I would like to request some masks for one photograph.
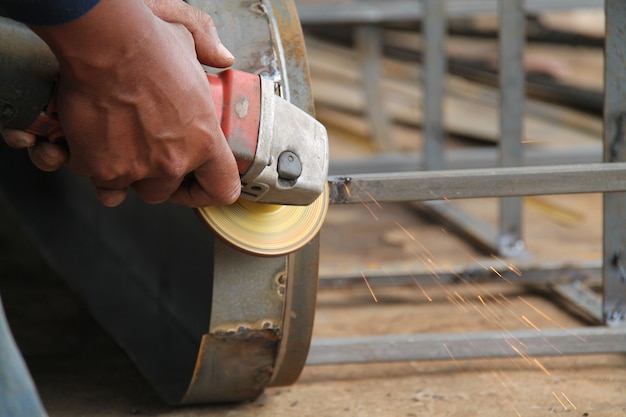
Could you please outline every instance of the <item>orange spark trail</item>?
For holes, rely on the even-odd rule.
[[[566,395],[565,393],[561,392],[562,395],[568,402],[572,407],[573,409],[577,409],[577,408],[573,403]]]
[[[378,300],[373,291],[364,273],[362,271],[361,273],[362,277],[365,282],[367,287],[369,290],[373,298],[376,303],[378,302]]]
[[[481,262],[475,257],[468,252],[461,248],[460,247],[461,252],[462,252],[473,261],[479,265],[486,270],[490,270],[489,269],[485,264]]]
[[[418,281],[414,275],[411,275],[412,278],[415,283],[418,287],[429,302],[430,302],[434,301],[432,299],[426,292]]]
[[[371,193],[366,190],[364,190],[366,194],[367,194],[371,201],[372,202],[382,211],[383,209],[382,205],[375,199]]]
[[[361,201],[361,203],[372,216],[377,222],[379,219],[373,211],[369,206],[368,203]]]
[[[520,269],[516,267],[512,264],[507,264],[505,261],[494,254],[490,254],[493,259],[498,261],[499,262],[508,269],[514,273],[518,276],[522,276],[522,273]]]
[[[512,264],[508,264],[507,266],[509,269],[510,270],[518,276],[522,277],[522,271],[518,268]]]
[[[561,405],[565,410],[568,410],[568,407],[559,399],[558,395],[554,392],[552,392],[553,395],[556,399]]]
[[[541,332],[541,330],[529,319],[524,315],[521,316],[521,317],[523,321],[529,325],[531,327],[538,332]]]
[[[455,296],[460,300],[462,301],[460,302],[466,303],[467,301],[456,291],[454,291]]]
[[[502,279],[509,284],[512,284],[512,282],[508,279],[503,276],[495,267],[491,266],[488,268],[495,273],[498,277]]]
[[[462,368],[456,359],[452,354],[450,350],[447,345],[448,344],[443,344],[443,346],[446,351],[452,360],[462,373],[464,372]]]
[[[540,363],[538,359],[534,358],[533,361],[546,375],[550,376],[551,374],[544,365]]]
[[[450,301],[450,303],[456,306],[462,310],[462,311],[467,313],[467,309],[464,306],[451,296],[447,294],[446,298]]]
[[[515,352],[522,358],[530,365],[532,365],[532,362],[528,356],[529,355],[527,355],[521,351],[514,345],[509,340],[505,340],[505,343],[507,343],[511,349]]]
[[[416,241],[416,238],[405,228],[401,225],[400,224],[399,222],[395,221],[396,226],[404,232],[411,240]]]
[[[581,336],[577,335],[570,330],[566,327],[557,322],[544,313],[521,296],[518,296],[517,298],[532,309],[543,317],[556,325],[562,329],[566,330],[567,331],[572,335],[581,341],[584,342],[587,340]]]
[[[505,389],[509,395],[512,401],[515,397],[513,393],[512,393],[510,389],[507,385],[494,370],[492,373],[500,383]]]

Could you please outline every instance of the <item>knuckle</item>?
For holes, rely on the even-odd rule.
[[[132,167],[121,168],[114,165],[105,164],[103,165],[99,165],[92,167],[92,172],[91,177],[96,184],[104,187],[117,188],[123,188],[140,179],[141,176],[138,170]]]
[[[184,158],[174,157],[166,155],[163,155],[154,161],[154,166],[156,170],[160,175],[159,176],[169,179],[178,179],[183,177],[187,174],[188,168],[187,162]]]

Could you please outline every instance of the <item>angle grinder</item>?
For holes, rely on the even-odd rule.
[[[280,97],[279,90],[271,78],[236,70],[229,69],[216,74],[207,74],[216,111],[228,143],[236,158],[242,185],[241,197],[234,205],[203,207],[196,210],[202,220],[225,242],[246,253],[263,256],[280,256],[296,251],[310,241],[320,229],[328,210],[328,193],[326,179],[328,168],[328,139],[324,126],[307,113]],[[63,136],[53,94],[51,99],[42,105],[32,124],[23,129],[38,136],[54,141]],[[0,98],[5,108],[19,114],[20,110]],[[9,123],[4,123],[3,127],[16,127]]]

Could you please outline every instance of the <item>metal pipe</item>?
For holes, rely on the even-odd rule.
[[[599,327],[585,327],[568,329],[528,330],[415,334],[323,339],[313,339],[306,365],[320,365],[427,360],[464,359],[506,357],[518,357],[527,359],[534,356],[552,356],[570,354],[621,353],[626,352],[626,332],[622,329]]]
[[[380,154],[372,157],[358,158],[334,159],[330,161],[329,175],[351,175],[363,173],[408,172],[426,169],[419,161],[423,161],[423,155],[418,152],[402,152],[404,153]],[[602,145],[598,137],[599,142],[569,148],[556,151],[537,148],[526,149],[524,153],[525,166],[599,163],[602,162]],[[451,149],[446,151],[444,169],[454,169],[492,168],[498,166],[496,148],[482,148],[458,149]]]
[[[614,163],[584,164],[532,167],[408,172],[410,173],[363,174],[346,177],[329,177],[330,202],[335,204],[398,201],[413,201],[510,196],[564,194],[626,191],[626,162]]]
[[[626,159],[626,70],[626,4],[621,0],[606,0],[605,71],[604,126],[604,160],[611,165],[624,163]],[[604,290],[603,315],[606,324],[626,326],[626,217],[623,212],[626,205],[626,193],[605,193],[604,198],[603,262]]]
[[[300,2],[297,6],[301,22],[306,25],[341,23],[375,23],[399,21],[404,22],[414,20],[421,20],[424,15],[424,8],[421,0],[386,0],[384,1],[359,1],[327,3],[323,2]],[[451,17],[464,17],[496,13],[499,1],[494,0],[448,0],[447,15]],[[603,8],[603,0],[526,0],[526,10],[531,13],[553,10],[565,10],[577,8]]]
[[[523,154],[522,148],[523,130],[525,73],[523,63],[525,17],[523,0],[499,1],[499,65],[500,119],[500,167],[507,167],[521,166]],[[498,236],[496,244],[499,253],[508,256],[520,256],[524,251],[525,246],[522,236],[522,200],[519,196],[500,199],[500,210]]]
[[[423,147],[424,153],[423,164],[427,170],[438,170],[443,168],[444,141],[445,137],[443,123],[443,99],[445,92],[446,57],[444,45],[444,41],[446,30],[445,7],[445,0],[424,0],[425,11],[423,31],[425,42],[423,85],[424,95],[423,99],[424,117],[423,135],[424,139]]]

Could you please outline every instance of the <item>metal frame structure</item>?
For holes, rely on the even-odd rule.
[[[379,336],[351,338],[314,339],[307,361],[308,365],[507,356],[626,352],[626,221],[621,212],[626,205],[626,115],[626,5],[618,0],[595,1],[535,2],[529,0],[489,1],[422,0],[396,2],[397,8],[387,2],[382,6],[376,2],[348,2],[330,14],[337,22],[366,23],[403,20],[422,19],[425,38],[424,64],[424,147],[421,164],[409,156],[384,158],[363,163],[358,167],[342,166],[349,172],[330,177],[331,203],[339,204],[369,201],[426,201],[461,198],[501,197],[500,222],[497,232],[476,229],[474,222],[463,213],[442,213],[451,220],[498,253],[515,257],[523,252],[521,196],[547,194],[604,193],[603,259],[595,263],[573,261],[568,265],[521,261],[522,276],[510,276],[513,282],[550,284],[553,290],[596,319],[600,326],[538,330]],[[530,158],[537,162],[537,156],[525,155],[521,148],[524,89],[523,57],[525,12],[567,7],[603,7],[606,14],[604,128],[603,162],[585,152],[557,158],[563,165],[534,166],[524,165]],[[476,168],[476,164],[456,158],[452,165],[469,169],[444,170],[442,100],[444,93],[445,56],[443,48],[447,16],[462,16],[475,12],[494,11],[496,6],[500,17],[500,86],[501,138],[495,167]],[[576,279],[581,273],[601,276],[602,294],[598,296],[585,286],[576,286]],[[317,23],[322,6],[302,5],[299,9],[302,21],[311,24]],[[321,285],[341,285],[362,279],[348,275],[322,278]],[[450,271],[448,282],[458,281],[460,274],[471,280],[481,278],[473,271]],[[394,280],[389,280],[390,269],[385,270],[385,282],[406,283],[408,274],[398,270]],[[380,174],[399,162],[402,167],[400,172]],[[432,201],[435,212],[443,207]],[[412,280],[428,278],[411,274]],[[425,171],[415,171],[420,164]]]

